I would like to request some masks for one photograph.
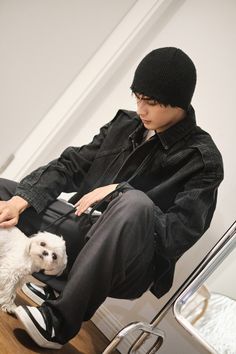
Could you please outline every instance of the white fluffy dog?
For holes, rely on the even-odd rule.
[[[31,237],[26,237],[18,228],[14,227],[9,229],[0,229],[0,306],[3,311],[13,313],[16,306],[14,302],[17,288],[22,285],[25,280],[25,276],[43,270],[45,274],[52,275],[60,275],[66,267],[67,259],[65,242],[62,238],[47,232],[41,232]]]

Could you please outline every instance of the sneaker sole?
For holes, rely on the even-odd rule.
[[[21,289],[21,291],[37,304],[40,305],[42,305],[44,301],[45,300],[43,300],[29,289],[26,284],[24,284]]]
[[[29,335],[40,347],[52,349],[59,349],[63,346],[61,344],[53,342],[51,342],[44,338],[37,328],[31,320],[25,311],[21,306],[19,306],[15,309],[15,313],[17,317],[21,322],[24,326],[26,330]]]

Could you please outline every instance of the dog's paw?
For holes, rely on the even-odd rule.
[[[15,312],[15,310],[17,307],[15,303],[11,304],[3,304],[1,307],[1,309],[2,311],[10,314],[14,314]]]

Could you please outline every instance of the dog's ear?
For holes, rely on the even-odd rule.
[[[65,245],[65,241],[62,235],[58,235],[58,237],[59,237],[62,242],[63,240],[63,242]]]

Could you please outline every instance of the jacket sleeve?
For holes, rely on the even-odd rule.
[[[166,258],[177,259],[199,239],[208,228],[212,219],[216,204],[218,187],[224,176],[213,174],[207,174],[202,172],[190,179],[185,185],[183,191],[176,194],[174,202],[170,208],[164,212],[162,211],[158,205],[158,201],[155,202],[154,209],[154,226],[155,234],[156,252]],[[124,192],[133,188],[128,184],[122,184],[120,189]],[[146,195],[155,195],[155,191],[151,190]]]
[[[199,174],[186,183],[183,191],[177,194],[173,206],[166,212],[164,214],[156,204],[155,209],[155,233],[157,253],[160,253],[168,258],[177,259],[195,243],[203,235],[210,225],[216,206],[218,187],[222,179],[221,177]]]
[[[48,164],[37,169],[24,178],[22,180],[17,187],[15,195],[20,196],[29,202],[30,205],[39,213],[51,202],[60,195],[61,192],[73,192],[77,190],[86,173],[90,167],[97,153],[107,134],[108,129],[112,122],[111,122],[101,127],[99,134],[95,136],[90,144],[80,147],[69,147],[63,152],[59,158],[52,161]]]

